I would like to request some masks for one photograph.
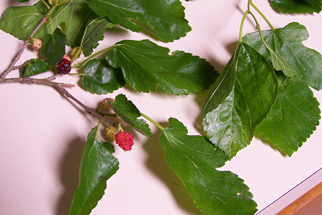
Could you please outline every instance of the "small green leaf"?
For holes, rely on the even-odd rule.
[[[243,214],[247,215],[256,213],[256,204],[252,199],[252,195],[249,191],[249,189],[238,176],[228,171],[217,171],[216,168],[222,167],[228,158],[223,152],[215,148],[204,136],[188,136],[186,127],[180,122],[173,118],[169,119],[170,126],[165,129],[160,137],[160,141],[165,151],[166,160],[171,168],[180,178],[199,209],[205,214],[228,215]]]
[[[141,113],[131,101],[127,99],[125,95],[121,94],[120,94],[115,97],[115,101],[113,101],[113,102],[108,99],[106,99],[109,105],[118,116],[125,122],[132,126],[138,131],[141,133],[150,137],[152,137],[152,134],[150,129],[148,125],[145,120],[141,119],[138,119],[138,117],[141,117]]]
[[[24,61],[23,67],[19,70],[21,77],[28,77],[45,72],[50,70],[50,68],[46,62],[43,60],[38,58],[36,59],[31,59],[25,62]]]
[[[168,48],[162,47],[148,40],[137,41],[125,40],[115,44],[115,48],[110,52],[108,53],[107,58],[109,64],[116,68],[121,66],[125,80],[135,89],[140,92],[146,92],[155,91],[158,85],[166,92],[172,94],[187,94],[205,90],[213,83],[218,75],[214,69],[206,60],[178,50],[171,55],[169,55],[170,50]]]
[[[133,0],[88,0],[88,3],[91,9],[101,16],[109,18],[112,22],[120,25],[130,30],[137,32],[141,30],[146,30],[165,42],[170,42],[186,35],[191,29],[186,19],[184,19],[184,8],[179,0],[143,0],[139,1]]]
[[[117,159],[112,155],[114,152],[114,146],[109,143],[100,141],[97,137],[98,127],[96,126],[89,132],[85,146],[81,163],[80,172],[80,181],[74,197],[70,213],[70,215],[76,215],[89,214],[92,210],[97,204],[104,194],[106,187],[106,182],[111,176],[115,174],[119,167],[119,163]]]
[[[46,61],[50,67],[52,67],[56,65],[63,57],[65,55],[65,51],[66,37],[61,31],[58,27],[54,32],[55,33],[46,35],[45,40],[44,38],[43,44],[41,48],[41,53],[46,59]]]
[[[107,19],[102,17],[99,17],[92,20],[88,23],[83,36],[80,46],[82,49],[85,56],[86,57],[90,55],[94,51],[92,50],[98,46],[98,41],[103,39],[105,30],[108,23]]]
[[[321,0],[274,0],[269,0],[271,5],[276,11],[284,13],[310,13],[317,12],[317,13],[321,11],[321,5],[322,7]]]
[[[265,118],[272,106],[278,92],[278,85],[276,76],[274,70],[267,60],[252,48],[246,44],[241,43],[231,61],[231,65],[237,65],[229,71],[236,74],[235,82],[229,94],[226,98],[219,98],[223,102],[217,105],[216,108],[206,114],[203,123],[204,129],[207,133],[211,141],[214,145],[222,150],[228,155],[230,159],[236,155],[238,151],[247,146],[253,137],[256,126]],[[224,87],[218,87],[218,90],[224,90],[228,88]],[[218,96],[214,96],[210,99],[217,99]],[[218,79],[226,80],[223,77]],[[225,95],[219,92],[218,95]],[[223,76],[227,75],[224,72]],[[233,77],[234,75],[229,75]]]
[[[309,36],[306,28],[298,23],[293,22],[289,24],[283,28],[276,29],[274,30],[262,31],[263,36],[268,46],[282,58],[296,71],[297,75],[298,81],[306,84],[318,90],[322,89],[322,59],[321,54],[314,50],[306,47],[302,43],[302,41],[306,40]],[[257,33],[247,34],[243,39],[243,42],[249,45],[266,58],[270,60],[270,55],[264,45],[259,34]]]
[[[28,2],[30,0],[18,0],[19,3]]]
[[[105,94],[113,92],[113,91],[118,89],[124,85],[125,83],[124,79],[122,75],[122,71],[120,69],[116,69],[110,66],[105,59],[93,59],[95,60],[91,60],[84,65],[83,70],[85,74],[86,75],[82,78],[81,82],[84,88],[85,89],[92,93],[101,94]]]
[[[319,123],[320,117],[320,112],[318,100],[313,95],[313,93],[307,85],[295,81],[290,84],[284,92],[279,94],[271,110],[267,116],[256,129],[257,132],[272,143],[276,145],[290,157],[303,144],[316,128]]]

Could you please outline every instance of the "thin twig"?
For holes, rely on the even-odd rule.
[[[55,88],[60,92],[67,98],[69,98],[75,102],[80,106],[86,111],[91,114],[105,122],[111,125],[112,126],[114,126],[114,123],[106,118],[102,116],[98,113],[92,109],[88,107],[81,102],[68,92],[65,88],[60,86],[56,86]]]
[[[38,79],[26,77],[24,78],[10,78],[4,79],[0,78],[0,83],[15,83],[13,82],[19,83],[36,84],[49,86],[54,87],[75,87],[75,85],[74,84],[62,83],[51,82],[50,80],[44,79]]]

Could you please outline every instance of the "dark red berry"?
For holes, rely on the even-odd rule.
[[[71,62],[68,60],[64,58],[57,64],[57,68],[60,74],[68,74],[71,70]]]

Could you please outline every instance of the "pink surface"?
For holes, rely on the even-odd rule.
[[[0,84],[0,171],[0,214],[7,215],[23,214],[42,215],[57,215],[68,214],[71,202],[78,183],[78,169],[86,137],[91,128],[95,126],[97,121],[77,106],[64,99],[60,94],[50,87],[21,84]],[[120,160],[120,170],[109,180],[106,194],[93,211],[92,215],[113,214],[119,215],[128,214],[135,215],[152,214],[156,215],[173,214],[201,214],[195,207],[190,197],[180,181],[167,165],[158,139],[160,132],[151,125],[155,138],[152,140],[135,133],[136,143],[131,152],[124,152],[117,147],[115,155]],[[253,194],[259,210],[264,208],[317,170],[322,166],[321,125],[304,146],[290,158],[284,157],[268,145],[255,138],[249,147],[239,152],[235,158],[222,168],[233,171],[244,179]],[[239,26],[247,1],[229,0],[224,1],[204,0],[195,0],[183,3],[186,8],[186,16],[193,30],[183,39],[167,44],[160,43],[160,45],[167,46],[172,50],[182,50],[205,58],[221,71],[229,59],[238,38]],[[123,89],[108,96],[112,97],[123,92],[141,111],[160,123],[166,122],[168,118],[174,116],[184,123],[189,128],[189,134],[197,134],[201,121],[199,116],[201,105],[207,93],[178,97],[157,92],[150,94],[142,94]],[[310,34],[310,39],[304,43],[322,53],[321,37],[322,31],[322,15],[299,15],[301,16],[279,15],[270,9],[267,1],[253,1],[262,10],[276,28],[284,26],[294,20],[306,26]],[[1,45],[0,53],[1,57],[0,71],[6,69],[22,43],[10,35],[0,31]],[[144,39],[145,35],[122,31],[106,34],[106,40],[100,43],[100,49],[107,47],[122,39]],[[91,95],[77,87],[68,91],[88,106],[93,107],[106,96]],[[66,76],[56,79],[60,82],[77,84],[80,78]],[[246,21],[244,33],[254,31],[253,22]],[[33,52],[27,50],[21,58],[20,63],[34,56]],[[0,1],[0,12],[2,13],[12,1]],[[322,103],[322,92],[314,92],[317,99]],[[262,29],[267,28],[263,21]]]

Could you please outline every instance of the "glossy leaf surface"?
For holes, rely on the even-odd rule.
[[[84,88],[85,89],[92,93],[99,94],[105,94],[113,92],[113,91],[118,89],[124,85],[125,83],[124,79],[122,75],[122,71],[119,69],[114,69],[116,68],[110,66],[105,59],[95,59],[86,63],[84,67],[83,68],[85,75],[82,79],[81,82]]]
[[[109,105],[113,110],[122,120],[130,125],[134,128],[141,133],[150,137],[152,137],[152,134],[150,129],[148,125],[145,120],[137,118],[141,117],[141,114],[134,104],[133,105],[132,101],[128,100],[125,95],[121,94],[120,94],[115,97],[115,101],[113,101],[113,102],[108,99],[106,99]]]
[[[234,85],[228,96],[224,99],[220,98],[222,101],[216,108],[206,114],[203,123],[204,129],[207,133],[211,141],[214,145],[222,150],[228,155],[230,159],[236,155],[238,151],[247,146],[250,142],[254,134],[255,128],[266,116],[274,102],[277,94],[278,86],[276,75],[274,70],[267,60],[248,45],[241,43],[229,65],[237,65],[229,72],[235,73],[236,77]],[[226,76],[218,79],[224,80],[230,77],[223,73],[219,76]],[[208,99],[217,99],[216,95]],[[214,88],[218,90],[222,90],[219,86]],[[218,92],[211,92],[212,95]]]
[[[100,141],[97,137],[98,127],[96,126],[89,132],[85,146],[82,158],[80,170],[80,181],[74,197],[71,210],[69,215],[76,215],[89,214],[92,210],[97,204],[104,194],[106,187],[106,182],[111,176],[115,174],[119,167],[119,163],[117,159],[112,155],[114,152],[114,146],[109,143]]]
[[[322,4],[321,5],[321,0],[275,0],[270,0],[270,3],[271,5],[276,11],[284,13],[307,13],[320,12]]]
[[[160,141],[165,151],[166,160],[171,168],[179,177],[183,182],[189,193],[193,199],[197,207],[205,214],[227,215],[234,214],[254,214],[256,211],[256,204],[252,199],[252,195],[249,191],[249,189],[238,176],[228,171],[217,171],[216,168],[222,167],[229,158],[223,152],[216,148],[203,136],[191,136],[187,135],[187,130],[181,122],[173,118],[169,119],[170,126],[163,131]]]
[[[121,66],[125,80],[136,90],[140,92],[146,92],[155,91],[158,85],[166,92],[172,94],[187,94],[205,90],[213,83],[218,75],[214,69],[205,59],[180,51],[176,51],[171,55],[169,55],[170,50],[168,48],[162,47],[148,40],[135,41],[129,40],[125,40],[115,44],[115,48],[108,54],[106,59],[108,60],[109,64],[116,68]]]
[[[170,42],[186,35],[192,28],[188,25],[188,21],[184,19],[184,8],[179,0],[142,0],[138,1],[134,0],[88,0],[88,3],[92,10],[101,16],[108,17],[113,22],[133,31],[137,32],[143,30],[147,31],[163,41]]]

